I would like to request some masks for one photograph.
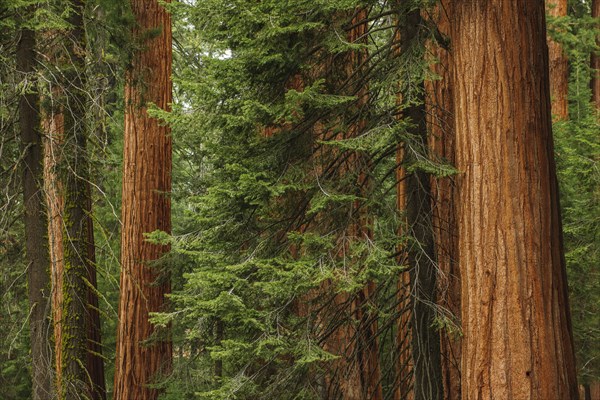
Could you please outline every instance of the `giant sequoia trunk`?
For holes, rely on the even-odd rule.
[[[460,351],[461,347],[460,334],[460,276],[458,263],[457,232],[457,224],[455,212],[456,198],[455,176],[432,178],[431,196],[432,200],[432,221],[435,237],[435,254],[439,269],[438,282],[438,304],[441,308],[440,312],[446,321],[445,327],[441,332],[441,361],[445,400],[459,400],[461,396],[460,373]],[[431,67],[431,71],[435,74],[437,79],[425,82],[426,90],[427,122],[430,148],[433,156],[440,162],[455,164],[454,111],[452,79],[453,62],[449,48],[445,42],[450,33],[451,0],[443,0],[434,11],[435,23],[440,36],[437,43],[430,43],[429,49],[436,62]]]
[[[550,78],[551,109],[557,120],[564,120],[568,119],[568,60],[561,44],[558,43],[548,37],[549,64]],[[567,0],[549,0],[546,5],[548,14],[555,17],[565,17],[567,14]]]
[[[43,147],[40,129],[39,98],[36,86],[37,82],[33,77],[35,70],[35,33],[29,29],[22,29],[17,48],[17,69],[23,76],[23,81],[28,82],[27,89],[19,100],[19,118],[21,141],[23,152],[23,189],[25,237],[28,266],[27,271],[28,283],[30,337],[32,365],[32,395],[34,400],[43,400],[52,398],[51,376],[52,352],[48,340],[51,336],[50,313],[50,262],[48,252],[48,244],[45,240],[47,226],[45,202],[43,195]]]
[[[162,109],[168,110],[172,101],[171,86],[171,23],[169,15],[157,0],[132,0],[131,5],[136,24],[132,35],[140,40],[145,39],[133,56],[132,63],[126,77],[125,102],[124,170],[123,175],[120,296],[114,392],[114,398],[118,400],[150,400],[158,398],[159,390],[146,386],[154,383],[159,374],[169,372],[171,365],[172,346],[169,337],[152,337],[157,332],[149,321],[149,313],[164,310],[165,296],[170,290],[169,279],[160,273],[153,262],[165,254],[169,249],[167,245],[153,244],[145,240],[144,234],[158,230],[170,233],[171,226],[169,193],[171,189],[171,141],[169,129],[157,119],[148,116],[147,107],[150,102]]]
[[[463,344],[462,349],[462,397],[470,399],[573,399],[578,398],[565,268],[562,245],[561,225],[553,151],[544,7],[542,0],[475,0],[456,2],[453,9],[452,40],[455,63],[454,84],[456,159],[459,171],[457,208],[459,261],[461,271]]]

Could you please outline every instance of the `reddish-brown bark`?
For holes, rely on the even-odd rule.
[[[132,36],[139,39],[147,38],[135,52],[126,78],[125,107],[124,168],[123,174],[120,295],[114,392],[114,398],[118,400],[152,400],[158,398],[159,390],[147,386],[158,379],[160,374],[168,373],[171,367],[172,345],[169,337],[151,338],[157,331],[149,321],[149,313],[164,310],[166,294],[170,292],[170,284],[167,273],[162,273],[152,264],[170,250],[168,246],[150,243],[145,240],[144,234],[158,230],[170,233],[171,228],[170,205],[171,177],[171,140],[169,128],[156,119],[148,116],[147,107],[150,102],[164,110],[169,110],[172,99],[171,67],[172,57],[170,16],[156,0],[131,0],[131,6],[136,25]],[[148,35],[159,28],[160,34]]]
[[[50,105],[45,107],[42,112],[42,130],[45,136],[44,141],[44,192],[46,197],[48,226],[48,232],[51,284],[52,310],[52,316],[54,336],[55,380],[56,387],[62,387],[62,352],[60,348],[62,341],[62,287],[64,268],[64,258],[62,228],[62,217],[64,208],[63,185],[57,174],[56,170],[61,158],[60,153],[60,147],[63,142],[63,134],[64,130],[62,113],[58,107]],[[61,91],[54,89],[52,99],[47,99],[52,103]]]
[[[456,163],[459,170],[457,208],[459,263],[461,271],[461,298],[463,338],[461,371],[462,395],[464,399],[574,399],[578,397],[561,229],[557,184],[553,155],[544,2],[540,0],[475,0],[454,2],[451,24],[454,65],[454,91],[456,146]]]
[[[332,362],[326,378],[326,398],[339,398],[347,400],[360,400],[364,399],[377,400],[383,399],[379,358],[378,330],[376,318],[366,310],[369,304],[373,304],[376,288],[373,282],[369,282],[362,290],[355,294],[337,294],[333,300],[334,309],[340,310],[327,315],[334,321],[323,321],[324,325],[332,325],[331,333],[326,339],[324,345],[325,350],[342,358]],[[365,67],[364,63],[367,58],[366,48],[348,52],[340,61],[344,63],[346,80],[353,76],[356,84],[350,84],[344,90],[350,95],[356,96],[357,100],[352,109],[357,114],[352,116],[357,120],[350,124],[347,132],[336,134],[336,139],[345,139],[358,136],[365,128],[365,119],[359,114],[368,100],[367,84],[361,72]],[[363,205],[357,200],[353,205],[351,214],[353,219],[340,241],[340,246],[347,251],[350,241],[361,240],[371,236],[370,221],[365,219]],[[368,182],[364,173],[367,161],[361,154],[354,152],[346,157],[337,167],[336,175],[342,176],[350,171],[359,171],[357,185],[363,190],[367,190]],[[367,43],[368,33],[368,10],[358,8],[350,22],[351,28],[346,35],[350,43]],[[333,156],[337,158],[340,154],[324,150],[316,152],[317,163],[321,172],[325,169],[324,161]],[[320,289],[324,294],[333,289],[327,284]],[[321,132],[326,137],[330,132]]]
[[[457,400],[461,398],[460,370],[460,274],[458,265],[457,224],[455,213],[456,195],[453,175],[449,177],[433,177],[431,188],[433,225],[435,237],[435,252],[439,269],[438,284],[438,303],[442,310],[443,317],[448,320],[448,326],[441,331],[441,358],[445,400]],[[435,21],[439,36],[438,42],[428,44],[429,51],[435,60],[430,69],[437,79],[425,82],[426,90],[427,121],[429,137],[429,145],[433,156],[441,162],[455,164],[454,111],[452,79],[453,63],[448,43],[444,43],[450,33],[450,20],[452,1],[444,0],[434,10],[432,17]]]
[[[552,114],[554,115],[556,120],[564,120],[568,119],[568,60],[562,45],[548,37],[549,66],[550,76],[550,86]],[[547,13],[554,17],[563,17],[567,16],[567,0],[550,0],[546,2]]]
[[[412,351],[412,330],[411,326],[412,314],[411,301],[410,274],[408,270],[400,273],[397,285],[397,299],[398,303],[397,310],[398,316],[396,342],[395,346],[397,354],[395,378],[394,400],[410,400],[414,399],[414,393],[413,388],[414,382],[413,371],[414,367]],[[404,159],[404,149],[402,145],[398,145],[396,152],[396,199],[397,209],[402,215],[406,212],[407,204],[406,193],[407,195],[406,182],[407,174],[403,163]],[[406,240],[398,246],[398,252],[397,261],[399,265],[407,266],[408,262],[408,258],[405,247]],[[406,234],[407,221],[404,219],[401,223],[398,233],[398,237],[403,238]],[[399,99],[397,104],[401,104],[401,99]]]

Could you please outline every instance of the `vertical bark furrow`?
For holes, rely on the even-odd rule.
[[[455,211],[456,196],[455,177],[450,177],[433,177],[431,185],[433,226],[435,237],[435,253],[439,269],[438,286],[438,303],[441,308],[442,316],[447,322],[447,327],[441,331],[441,358],[444,392],[444,399],[449,400],[461,399],[460,370],[460,273],[458,265],[457,226]],[[444,48],[446,39],[450,34],[450,24],[449,17],[452,12],[452,1],[444,0],[433,10],[440,43],[432,43],[428,46],[436,62],[430,67],[438,80],[426,81],[426,99],[429,140],[429,145],[433,156],[443,162],[455,163],[454,113],[452,77],[453,63],[449,48]]]
[[[462,398],[577,399],[577,388],[566,284],[552,139],[544,3],[538,0],[499,1],[456,1],[452,25],[452,44],[454,52],[456,159],[459,171],[458,198],[459,261],[461,270],[463,339],[462,380]]]
[[[158,398],[159,390],[149,387],[161,374],[170,372],[172,347],[169,337],[152,338],[156,332],[149,320],[149,313],[164,310],[165,294],[170,292],[170,281],[154,265],[170,248],[165,245],[152,244],[145,240],[144,234],[158,230],[170,233],[171,147],[170,129],[158,120],[147,115],[148,104],[152,103],[164,110],[169,110],[171,101],[171,25],[170,16],[156,0],[132,0],[131,5],[136,24],[132,35],[141,41],[139,49],[134,53],[132,63],[126,77],[124,159],[122,202],[121,267],[120,292],[115,379],[115,399],[129,400],[134,399],[152,400]],[[160,33],[149,35],[150,31],[159,29]]]

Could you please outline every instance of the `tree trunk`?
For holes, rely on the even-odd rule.
[[[410,277],[410,271],[401,271],[397,286],[397,298],[398,304],[397,308],[398,318],[395,348],[397,354],[394,389],[394,400],[414,400],[414,366],[412,350],[412,309]],[[407,205],[406,197],[407,193],[406,180],[407,176],[404,164],[404,150],[403,145],[399,144],[396,153],[396,185],[397,209],[399,213],[405,214]],[[406,266],[408,262],[406,251],[406,240],[402,240],[398,248],[397,264]],[[407,225],[406,219],[401,224],[398,233],[398,238],[405,238]]]
[[[96,285],[95,252],[91,214],[91,199],[87,148],[85,55],[86,49],[85,29],[83,23],[84,1],[72,0],[71,11],[67,18],[70,28],[63,33],[54,32],[45,36],[49,45],[47,56],[50,65],[59,69],[53,75],[58,79],[51,88],[44,112],[43,127],[47,137],[45,146],[44,171],[49,221],[48,232],[52,268],[54,333],[55,341],[56,387],[60,398],[79,398],[83,395],[91,399],[105,399],[104,372],[100,340],[100,325]],[[64,47],[51,44],[56,40],[64,41]]]
[[[46,199],[48,224],[48,242],[51,272],[52,319],[53,323],[54,343],[55,387],[59,389],[62,385],[62,353],[61,349],[62,337],[62,294],[64,267],[64,260],[62,226],[62,218],[64,206],[63,184],[58,177],[57,170],[61,157],[61,146],[63,142],[63,116],[59,106],[54,103],[59,97],[60,90],[55,87],[50,87],[51,94],[44,100],[45,106],[42,110],[42,127],[45,137],[43,141],[44,145],[44,191]],[[45,40],[52,40],[49,36],[45,36]]]
[[[158,230],[170,233],[171,149],[170,129],[158,120],[147,115],[147,104],[152,103],[163,110],[169,110],[172,99],[171,68],[172,53],[171,46],[171,25],[170,16],[156,0],[131,0],[132,11],[136,21],[132,37],[140,39],[151,37],[143,42],[143,48],[136,50],[126,77],[125,108],[124,164],[122,202],[121,266],[119,314],[114,392],[114,400],[152,400],[158,398],[159,390],[146,386],[155,382],[159,375],[171,371],[172,345],[167,333],[160,337],[152,337],[159,333],[149,321],[149,313],[164,310],[165,295],[171,291],[168,277],[151,264],[169,251],[169,246],[150,243],[144,239],[144,234]],[[158,29],[161,33],[153,35],[148,33]]]
[[[414,400],[429,400],[442,399],[443,395],[440,354],[440,337],[435,325],[436,284],[437,276],[435,261],[431,211],[431,190],[429,173],[418,169],[406,176],[406,216],[411,238],[411,242],[407,248],[411,287],[412,313],[412,351],[414,366]],[[413,102],[404,109],[403,114],[413,125],[411,132],[412,148],[424,150],[427,144],[426,116],[424,99],[421,93],[403,94],[406,99],[416,96],[420,96],[417,102]],[[418,38],[420,28],[423,24],[419,9],[409,10],[402,23],[400,33],[403,53],[407,55]],[[416,161],[415,154],[406,151],[404,156],[408,165]]]
[[[548,37],[549,67],[550,79],[551,110],[556,120],[568,120],[568,80],[569,76],[568,69],[568,60],[561,45]],[[548,14],[554,17],[563,17],[567,16],[567,0],[548,0],[546,5]]]
[[[375,301],[375,283],[369,282],[357,293],[336,295],[333,301],[336,312],[329,314],[330,318],[325,324],[334,325],[331,336],[327,338],[324,347],[326,351],[340,356],[339,360],[334,361],[326,379],[326,399],[360,400],[383,400],[379,354],[378,321],[366,308]],[[358,137],[365,130],[366,120],[361,113],[368,101],[368,82],[364,79],[365,63],[368,57],[367,50],[362,48],[350,51],[338,60],[333,61],[331,72],[335,73],[338,67],[345,71],[342,91],[347,95],[357,97],[351,111],[353,120],[345,133],[337,134],[336,140]],[[355,201],[351,210],[352,220],[349,224],[344,235],[347,240],[341,246],[347,250],[349,241],[364,240],[372,235],[371,222],[365,216],[364,204],[359,201]],[[341,176],[352,171],[359,171],[356,184],[360,196],[364,196],[368,186],[366,171],[368,162],[362,153],[355,151],[345,156],[337,154],[342,160],[336,173]],[[368,9],[360,8],[355,11],[347,35],[348,42],[358,44],[368,44]],[[323,284],[320,292],[325,293],[333,289]],[[322,158],[318,162],[322,167],[324,163]]]
[[[457,208],[459,263],[461,269],[463,342],[462,351],[462,397],[470,399],[574,399],[578,396],[562,240],[557,184],[553,154],[544,5],[542,0],[474,0],[456,2],[453,10],[452,41],[455,62],[454,83],[456,158],[459,171]]]
[[[600,110],[600,57],[597,53],[593,53],[591,57],[592,78],[591,82],[592,94],[592,100],[595,105],[596,110]],[[592,0],[592,18],[600,18],[600,0]],[[600,37],[596,37],[596,44],[600,47]]]
[[[47,243],[44,238],[46,234],[47,224],[43,193],[43,147],[40,129],[39,98],[35,76],[35,33],[29,29],[23,29],[18,42],[17,51],[17,69],[22,75],[27,89],[19,100],[19,117],[21,140],[23,151],[23,188],[25,236],[28,266],[27,272],[30,313],[29,317],[32,365],[32,392],[34,400],[43,400],[52,398],[51,372],[52,353],[49,341],[51,336],[50,315],[50,263]]]
[[[445,328],[441,332],[441,361],[445,400],[457,400],[461,399],[460,366],[460,353],[461,349],[460,332],[460,273],[458,264],[457,225],[455,210],[456,198],[455,176],[449,177],[433,177],[431,182],[432,214],[435,242],[435,253],[439,268],[438,285],[438,304],[441,308],[440,312],[446,321]],[[452,74],[453,68],[450,50],[444,47],[444,43],[431,43],[428,48],[436,61],[429,69],[437,76],[437,80],[426,81],[426,101],[429,142],[432,155],[440,161],[455,164],[454,106],[453,99]],[[444,41],[450,34],[450,18],[452,5],[450,0],[443,0],[433,12],[440,41]]]
[[[87,249],[88,273],[87,277],[89,284],[87,291],[87,354],[86,364],[91,386],[90,391],[92,396],[92,400],[106,400],[106,387],[105,380],[104,361],[102,355],[101,325],[97,286],[97,274],[94,233],[92,215],[92,203],[91,186],[89,182],[85,182],[85,186],[87,201],[86,209],[87,215]]]
[[[64,123],[64,141],[61,147],[62,159],[57,172],[64,183],[64,206],[62,218],[62,225],[64,260],[64,271],[62,281],[62,308],[61,357],[63,380],[59,390],[60,396],[65,399],[78,398],[84,393],[91,398],[102,398],[96,389],[100,389],[92,378],[98,374],[94,369],[95,363],[103,363],[99,355],[89,351],[97,348],[99,337],[89,337],[89,333],[98,331],[96,321],[93,326],[91,321],[97,319],[97,300],[95,291],[89,289],[88,284],[95,284],[94,258],[93,235],[91,224],[91,204],[89,189],[89,169],[87,149],[87,133],[86,120],[87,102],[85,68],[86,39],[83,18],[85,4],[83,0],[70,0],[71,11],[67,19],[71,27],[66,33],[66,59],[70,62],[64,66],[62,86],[64,95],[63,113]]]

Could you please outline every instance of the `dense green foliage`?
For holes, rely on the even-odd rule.
[[[423,44],[428,40],[442,40],[428,19],[407,52],[399,53],[398,26],[413,7],[431,11],[435,1],[316,0],[189,0],[168,4],[174,22],[173,112],[151,111],[171,126],[174,143],[173,194],[173,236],[152,232],[148,240],[169,241],[173,250],[158,266],[169,269],[174,288],[169,312],[153,316],[155,324],[172,325],[175,363],[173,374],[160,383],[167,399],[319,399],[326,380],[341,379],[331,372],[356,358],[355,349],[377,343],[383,393],[389,397],[398,383],[394,374],[400,346],[395,344],[400,314],[397,295],[398,275],[407,266],[398,261],[398,246],[418,247],[396,206],[396,149],[400,142],[411,155],[403,165],[409,173],[419,170],[434,176],[447,176],[457,172],[443,160],[433,159],[416,137],[413,122],[401,117],[404,107],[414,105],[423,80],[436,78],[426,68],[432,61]],[[590,103],[589,53],[595,50],[595,22],[589,16],[589,1],[571,1],[568,18],[549,20],[552,35],[568,49],[570,72],[569,105],[570,120],[555,124],[556,157],[559,173],[572,311],[580,380],[585,383],[600,380],[600,141],[597,112]],[[100,302],[109,393],[112,382],[118,292],[124,73],[131,49],[139,45],[128,36],[132,21],[124,1],[96,0],[87,2],[86,28],[89,41],[86,68],[90,108],[86,123],[89,129]],[[26,282],[20,186],[16,96],[27,87],[15,72],[14,50],[19,29],[27,22],[40,33],[65,26],[60,1],[12,1],[0,4],[0,374],[3,399],[26,399],[30,394]],[[348,333],[347,353],[337,357],[327,350],[333,336]],[[453,316],[437,309],[436,329],[456,330]],[[31,4],[40,4],[35,21],[19,21],[20,9]],[[361,332],[376,326],[366,345]],[[48,76],[46,65],[40,61],[39,76]]]
[[[589,9],[584,5],[574,1],[570,6],[568,17],[551,22],[551,32],[564,45],[568,55],[570,76],[569,89],[569,120],[555,123],[556,157],[560,183],[566,258],[568,270],[572,316],[580,383],[589,384],[600,380],[600,192],[600,141],[599,112],[590,101],[591,93],[589,84],[592,74],[590,67],[590,52],[598,51],[595,40],[599,33],[598,22],[589,17]]]

